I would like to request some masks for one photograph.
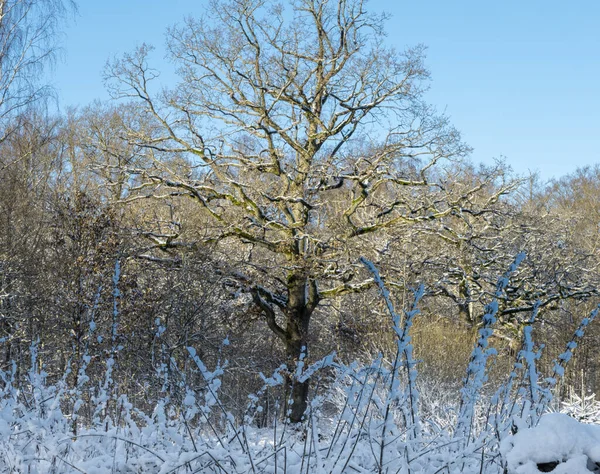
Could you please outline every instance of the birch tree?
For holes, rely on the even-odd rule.
[[[43,80],[46,70],[53,62],[59,49],[59,28],[67,12],[75,8],[74,3],[69,0],[0,0],[0,140],[4,140],[6,136],[18,127],[19,115],[27,108],[39,103],[43,99],[48,97],[51,91]]]

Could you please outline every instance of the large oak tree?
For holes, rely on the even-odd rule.
[[[363,0],[293,0],[284,5],[270,0],[215,0],[201,19],[191,19],[167,32],[170,57],[179,69],[179,86],[156,93],[152,90],[159,73],[148,65],[149,46],[108,64],[107,81],[114,96],[138,103],[137,120],[129,123],[127,137],[144,151],[146,167],[128,169],[137,177],[128,199],[188,196],[205,210],[206,228],[197,234],[197,243],[213,243],[227,249],[239,262],[231,277],[241,289],[250,292],[271,331],[283,342],[290,362],[297,360],[306,348],[311,317],[322,300],[370,286],[370,280],[359,280],[358,255],[377,255],[390,233],[455,215],[473,207],[473,197],[487,187],[482,181],[456,188],[444,182],[442,169],[451,168],[470,151],[447,120],[422,100],[428,78],[422,46],[400,50],[385,45],[382,17],[366,12]],[[309,382],[293,382],[291,420],[300,421],[306,408]],[[179,234],[152,236],[161,249],[180,244]],[[495,191],[496,199],[511,190],[512,182]],[[487,212],[484,207],[473,211],[481,215]]]

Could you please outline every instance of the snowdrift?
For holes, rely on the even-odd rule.
[[[587,474],[591,472],[600,472],[600,425],[592,425],[581,423],[565,414],[551,413],[543,416],[537,426],[531,428],[521,429],[515,434],[509,436],[502,441],[500,450],[507,464],[509,474],[536,474],[540,472],[551,472],[555,474]]]

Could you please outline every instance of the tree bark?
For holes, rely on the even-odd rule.
[[[291,273],[288,277],[288,302],[285,313],[286,318],[285,343],[290,375],[288,380],[289,388],[289,418],[291,423],[298,423],[302,421],[307,407],[310,384],[310,380],[300,381],[295,375],[295,369],[302,356],[307,354],[307,339],[310,320],[311,316],[320,301],[316,282],[308,277],[306,273]]]

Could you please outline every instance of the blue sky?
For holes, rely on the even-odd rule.
[[[366,6],[373,11],[388,11],[393,17],[387,22],[388,42],[400,48],[420,43],[428,46],[428,66],[433,76],[427,100],[449,115],[468,143],[474,148],[473,161],[491,163],[494,158],[504,157],[518,174],[538,170],[544,180],[560,176],[586,165],[600,162],[600,3],[590,0],[566,3],[553,0],[530,0],[494,2],[467,0],[415,0],[411,2],[394,0],[373,0]],[[52,80],[58,92],[62,109],[72,105],[85,105],[96,99],[108,99],[100,76],[107,59],[131,50],[143,42],[156,45],[155,66],[167,70],[171,67],[164,61],[164,34],[166,27],[181,21],[186,14],[201,15],[207,0],[79,0],[79,14],[65,30],[63,59],[56,66]]]

